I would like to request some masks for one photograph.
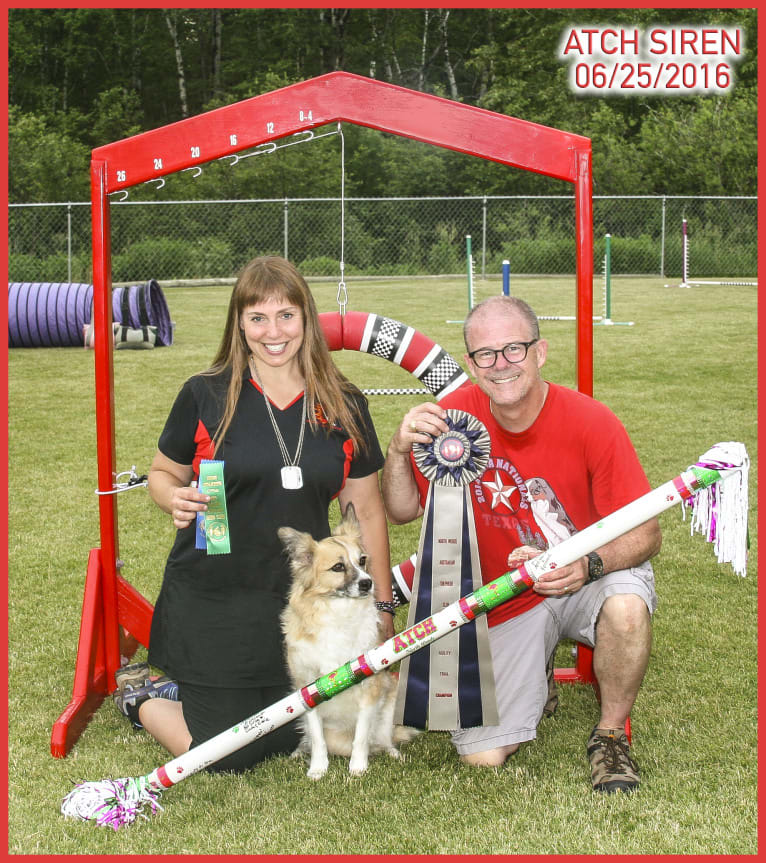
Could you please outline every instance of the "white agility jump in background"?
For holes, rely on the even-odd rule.
[[[688,225],[686,218],[682,218],[682,281],[677,287],[685,288],[708,285],[715,286],[757,286],[757,280],[753,281],[745,280],[725,280],[719,281],[689,279],[689,248]],[[672,287],[669,283],[664,287]]]

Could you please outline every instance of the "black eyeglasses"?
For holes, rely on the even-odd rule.
[[[525,360],[530,347],[538,342],[538,338],[528,342],[515,342],[507,344],[502,349],[481,348],[469,353],[468,356],[479,368],[489,368],[495,365],[498,354],[502,353],[505,359],[510,363],[520,363]]]

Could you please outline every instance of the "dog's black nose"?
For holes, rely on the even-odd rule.
[[[368,593],[372,589],[373,583],[370,578],[361,578],[358,583],[358,588],[361,593]]]

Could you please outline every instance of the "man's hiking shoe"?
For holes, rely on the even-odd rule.
[[[546,667],[548,690],[547,700],[543,710],[544,717],[548,717],[553,716],[557,708],[559,699],[558,694],[557,685],[554,678],[554,667],[555,651],[550,658]]]
[[[639,768],[630,755],[630,747],[627,737],[622,729],[603,729],[596,727],[593,731],[587,743],[587,751],[590,763],[593,790],[609,793],[620,791],[629,792],[639,786]]]
[[[131,685],[125,685],[114,692],[113,700],[118,710],[124,715],[129,718],[134,728],[139,730],[143,728],[138,717],[138,710],[141,704],[151,698],[163,698],[173,701],[178,701],[178,683],[165,676],[161,676],[154,680],[150,679],[147,684],[133,688]]]

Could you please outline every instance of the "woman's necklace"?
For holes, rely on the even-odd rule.
[[[302,472],[299,463],[303,446],[306,416],[306,401],[305,392],[302,399],[302,408],[299,437],[295,455],[291,461],[283,436],[278,427],[268,398],[259,376],[254,362],[251,357],[251,366],[265,401],[268,414],[285,464],[281,469],[281,477],[282,487],[287,490],[293,490],[300,489],[303,485]]]

